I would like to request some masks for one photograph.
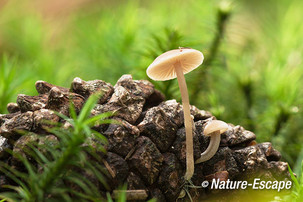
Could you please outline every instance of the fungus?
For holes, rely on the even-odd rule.
[[[201,157],[195,161],[195,164],[201,163],[206,161],[210,159],[214,156],[218,149],[220,144],[220,135],[226,131],[229,127],[225,122],[218,120],[211,120],[206,126],[203,132],[205,136],[210,136],[210,142],[208,147],[202,154],[201,152]]]
[[[178,82],[181,95],[184,114],[184,122],[186,133],[186,168],[185,179],[190,180],[194,172],[194,166],[193,143],[193,136],[192,132],[193,122],[190,112],[189,98],[188,94],[187,87],[184,75],[185,74],[193,70],[202,64],[204,58],[202,53],[197,50],[189,48],[180,48],[178,49],[170,50],[157,57],[147,69],[147,74],[150,78],[154,80],[163,81],[173,79],[177,77]]]

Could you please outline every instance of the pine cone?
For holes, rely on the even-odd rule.
[[[102,133],[108,140],[109,144],[105,146],[107,153],[103,158],[110,175],[107,179],[110,189],[109,191],[114,193],[119,185],[127,182],[130,197],[135,200],[143,200],[154,197],[161,201],[175,201],[184,187],[184,180],[186,155],[185,150],[185,134],[182,105],[174,100],[164,100],[164,96],[149,82],[144,80],[133,80],[131,75],[123,75],[114,86],[101,80],[85,81],[75,77],[70,89],[52,85],[44,81],[36,81],[36,88],[39,94],[38,96],[17,95],[17,103],[9,103],[7,107],[10,114],[0,115],[0,159],[16,167],[20,164],[6,152],[6,148],[10,148],[16,151],[21,151],[28,141],[33,140],[42,142],[37,137],[27,138],[21,138],[20,131],[26,131],[41,134],[46,134],[47,138],[57,139],[46,129],[53,126],[44,121],[63,122],[63,127],[69,126],[52,111],[57,111],[69,117],[69,101],[73,102],[77,113],[80,111],[87,98],[94,93],[101,92],[102,95],[92,112],[92,116],[109,111],[115,112],[112,118],[116,120],[121,124],[100,125],[93,129]],[[195,165],[195,173],[192,179],[193,185],[200,186],[204,180],[212,181],[212,179],[229,180],[247,179],[252,176],[265,177],[270,180],[279,180],[290,179],[286,163],[279,161],[281,157],[280,153],[274,149],[270,143],[257,143],[255,134],[241,127],[228,124],[232,127],[222,135],[219,149],[213,158],[203,163]],[[194,117],[194,158],[198,159],[207,146],[210,138],[202,135],[205,125],[211,120],[216,119],[211,113],[191,106],[191,113]],[[214,191],[207,188],[189,189],[193,199],[204,198]],[[9,183],[9,179],[2,175],[0,179],[1,185]],[[185,196],[178,201],[186,200]],[[104,186],[101,191],[105,190]]]

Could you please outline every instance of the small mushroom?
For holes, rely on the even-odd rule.
[[[177,77],[178,82],[181,94],[183,106],[186,135],[186,170],[185,179],[190,180],[194,172],[194,160],[193,149],[192,118],[190,112],[189,98],[185,79],[184,74],[188,73],[202,64],[204,58],[202,53],[198,50],[187,48],[180,48],[178,49],[170,50],[157,57],[153,62],[147,69],[147,74],[150,78],[154,80],[163,81],[173,79]]]
[[[218,149],[220,144],[220,135],[226,131],[227,131],[229,127],[225,122],[218,120],[211,120],[206,126],[203,132],[205,136],[210,136],[210,142],[208,147],[202,154],[201,152],[201,157],[195,161],[195,164],[201,163],[206,161],[210,159],[214,156]]]

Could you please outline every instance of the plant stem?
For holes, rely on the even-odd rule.
[[[224,34],[226,22],[229,17],[230,13],[226,13],[222,12],[219,10],[217,14],[217,31],[215,36],[211,44],[209,54],[205,58],[204,65],[203,63],[204,68],[202,68],[198,71],[196,76],[192,85],[193,88],[191,92],[191,99],[193,104],[196,105],[197,103],[198,95],[202,89],[202,87],[201,89],[202,84],[206,84],[206,72],[207,70],[211,65],[216,56],[222,40]]]
[[[290,118],[291,114],[289,112],[284,106],[280,106],[280,110],[278,116],[276,116],[276,118],[275,122],[273,135],[274,137],[277,136],[282,129]]]
[[[190,114],[190,110],[189,99],[186,82],[185,79],[180,62],[175,63],[175,69],[177,76],[179,86],[181,94],[183,108],[184,116],[184,120],[186,135],[186,169],[185,178],[186,180],[190,180],[194,172],[193,142],[192,125],[192,118]]]
[[[248,121],[247,125],[247,129],[251,131],[255,131],[254,119],[252,111],[253,105],[253,94],[252,96],[253,90],[253,84],[251,79],[249,79],[248,82],[239,84],[242,91],[244,95],[246,103],[246,107],[247,107],[245,111],[246,111],[246,116]]]

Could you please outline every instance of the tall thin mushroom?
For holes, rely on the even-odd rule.
[[[202,64],[204,58],[202,53],[198,50],[187,48],[180,48],[172,50],[166,52],[157,57],[153,62],[147,69],[147,74],[150,78],[154,80],[163,81],[173,79],[177,77],[178,82],[182,100],[184,115],[184,119],[186,134],[186,168],[185,179],[190,180],[194,172],[194,164],[193,143],[192,118],[190,114],[189,96],[188,95],[187,87],[184,75],[185,74],[193,70]]]

